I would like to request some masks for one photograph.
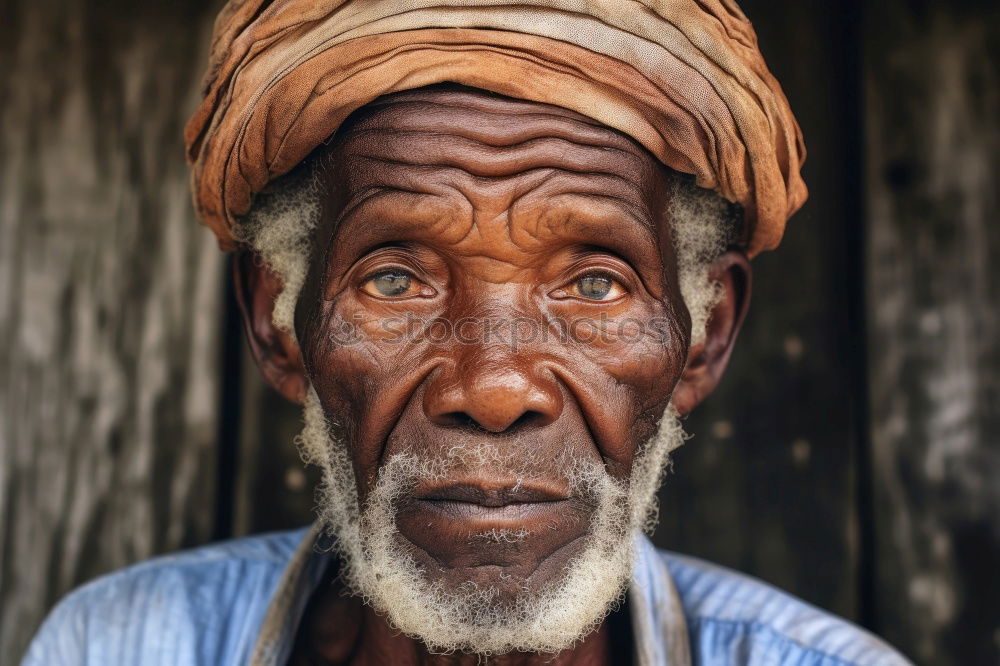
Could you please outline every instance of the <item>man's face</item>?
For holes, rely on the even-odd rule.
[[[661,223],[666,208],[664,175],[654,160],[631,140],[567,110],[459,92],[416,92],[397,97],[338,137],[321,177],[330,197],[324,201],[320,251],[300,306],[300,338],[306,370],[327,416],[349,448],[360,501],[364,504],[385,462],[402,453],[416,461],[437,462],[436,472],[419,478],[394,501],[396,525],[407,549],[427,576],[448,590],[472,583],[497,589],[501,595],[545,587],[581,551],[595,507],[594,500],[575,491],[571,470],[595,462],[620,482],[628,479],[638,447],[653,434],[683,368],[687,347],[687,313],[680,301],[669,234]]]
[[[624,591],[633,563],[632,536],[654,514],[656,489],[669,452],[685,439],[677,417],[693,409],[718,384],[746,309],[751,269],[740,250],[726,251],[701,272],[685,270],[685,294],[712,311],[705,335],[689,348],[691,319],[681,297],[667,210],[688,253],[717,237],[719,208],[700,199],[667,200],[674,191],[661,167],[634,141],[570,111],[458,89],[407,91],[381,100],[347,123],[314,163],[320,214],[312,258],[296,310],[295,337],[274,326],[273,312],[286,322],[288,300],[274,304],[282,285],[274,273],[244,251],[234,264],[237,291],[252,350],[272,387],[305,405],[301,450],[324,473],[318,510],[342,557],[341,580],[400,631],[436,649],[486,653],[563,651],[595,627]],[[262,207],[265,233],[301,224],[299,206],[281,198],[277,208]],[[267,255],[286,260],[289,236],[274,232]]]

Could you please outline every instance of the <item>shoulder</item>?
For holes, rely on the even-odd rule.
[[[287,564],[304,536],[304,530],[263,535],[223,542],[142,562],[99,578],[73,591],[54,608],[33,640],[22,666],[77,664],[210,664],[243,663],[236,657],[253,644],[262,617]]]
[[[659,551],[675,583],[686,616],[695,663],[714,664],[790,664],[816,666],[907,666],[911,663],[879,638],[849,622],[821,610],[755,578],[691,557]]]

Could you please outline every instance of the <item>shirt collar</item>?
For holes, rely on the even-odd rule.
[[[665,562],[645,535],[635,533],[635,562],[628,597],[634,644],[634,661],[637,666],[691,666],[687,626],[677,589]],[[250,662],[251,666],[280,666],[286,664],[291,654],[299,624],[310,597],[323,580],[330,549],[319,550],[316,546],[323,531],[315,524],[305,534],[283,574],[268,607]]]

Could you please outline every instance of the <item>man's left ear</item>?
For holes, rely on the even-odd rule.
[[[252,251],[241,249],[235,253],[232,260],[233,280],[247,338],[251,351],[267,383],[285,398],[296,403],[304,403],[308,383],[298,343],[293,336],[275,326],[273,320],[273,311],[275,300],[281,288],[281,281]]]
[[[681,415],[688,414],[716,388],[724,373],[739,331],[747,313],[750,299],[752,271],[749,260],[743,251],[735,249],[724,253],[711,264],[709,271],[711,279],[722,285],[722,295],[719,301],[713,308],[707,323],[704,341],[690,347],[685,368],[673,394],[672,403]]]

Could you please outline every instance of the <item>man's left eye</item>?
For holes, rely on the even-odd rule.
[[[615,280],[609,276],[601,274],[588,274],[578,278],[566,288],[567,295],[594,301],[603,301],[614,300],[625,292],[624,288]]]

